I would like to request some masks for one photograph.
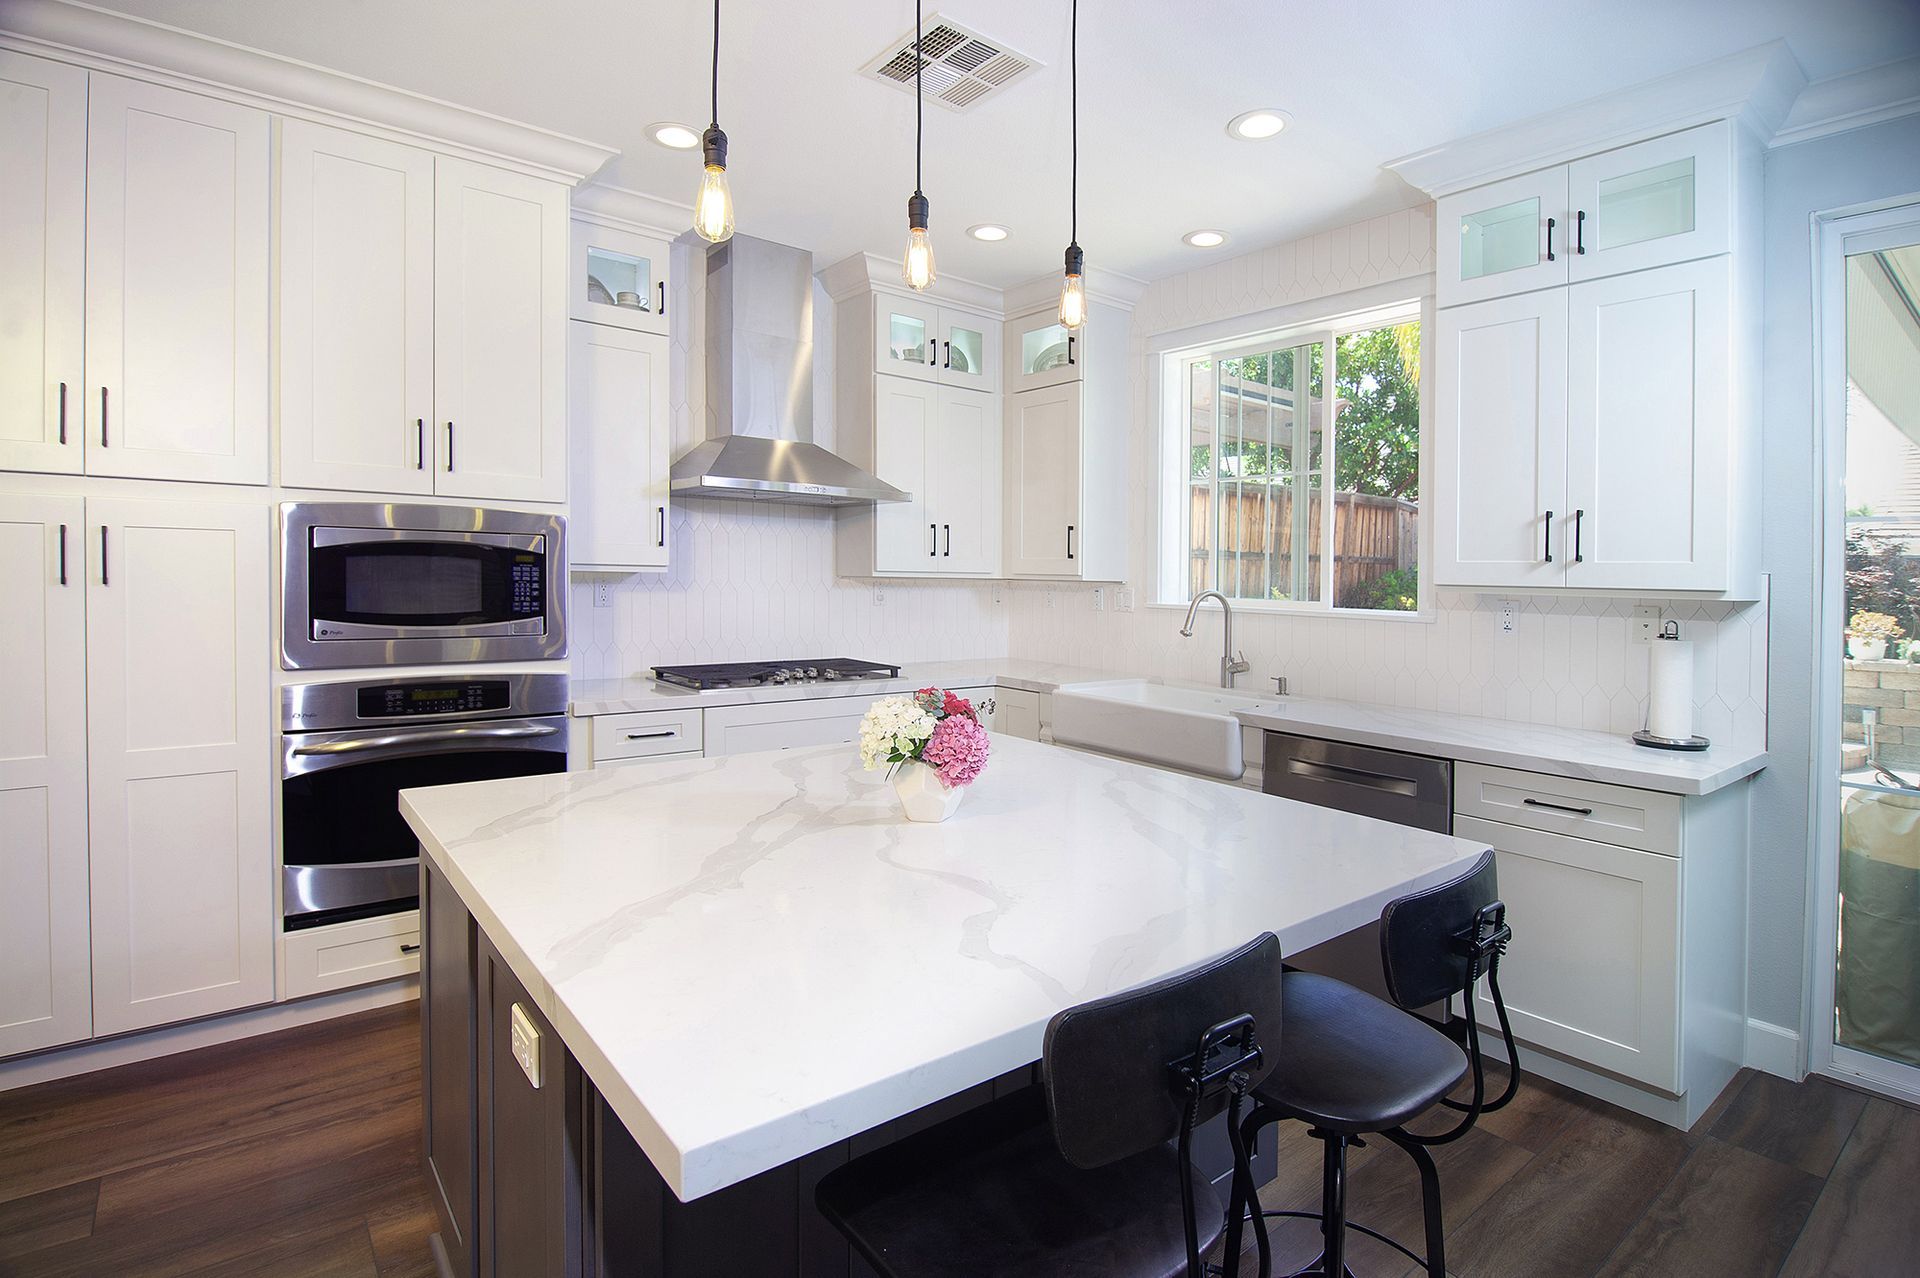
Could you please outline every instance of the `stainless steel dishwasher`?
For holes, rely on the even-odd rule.
[[[1266,793],[1407,826],[1444,833],[1452,832],[1452,761],[1444,759],[1268,731],[1264,736],[1262,788]],[[1386,998],[1377,920],[1316,947],[1287,956],[1288,965],[1334,977]]]

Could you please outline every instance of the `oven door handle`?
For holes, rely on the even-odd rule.
[[[295,745],[290,752],[296,756],[329,756],[358,753],[438,742],[453,742],[482,739],[521,739],[553,736],[562,730],[556,725],[519,725],[515,726],[492,726],[452,727],[368,737],[360,737],[309,745]]]

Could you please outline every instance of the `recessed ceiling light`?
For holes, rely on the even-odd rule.
[[[1001,225],[988,223],[989,224],[977,224],[968,228],[967,233],[974,239],[986,242],[998,242],[1007,239],[1010,233],[1007,227]]]
[[[1203,229],[1190,232],[1183,236],[1183,241],[1190,246],[1198,248],[1211,248],[1221,246],[1228,238],[1226,232],[1210,229]]]
[[[656,143],[670,149],[683,150],[693,149],[700,144],[700,132],[689,126],[671,122],[661,122],[648,125],[648,133]]]
[[[1278,135],[1288,124],[1291,118],[1287,113],[1275,108],[1262,108],[1240,113],[1229,122],[1227,130],[1230,135],[1245,140],[1262,140]]]

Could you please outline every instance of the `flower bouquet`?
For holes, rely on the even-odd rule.
[[[989,752],[989,738],[973,703],[945,689],[929,687],[908,696],[887,697],[871,705],[860,727],[860,760],[869,771],[887,767],[895,791],[909,820],[942,822],[956,810],[966,787],[983,771]]]

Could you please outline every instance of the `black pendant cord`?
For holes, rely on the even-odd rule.
[[[1070,244],[1077,246],[1077,11],[1077,0],[1072,0],[1070,39],[1070,99],[1071,121],[1070,205]]]
[[[710,128],[717,128],[717,90],[720,32],[720,0],[715,0],[714,9],[714,32],[713,36],[711,88],[712,97],[710,121]]]
[[[916,150],[915,154],[916,174],[916,196],[923,194],[922,183],[923,118],[924,108],[922,73],[924,62],[922,36],[922,6],[920,0],[916,0],[916,28],[914,49],[916,64]]]

